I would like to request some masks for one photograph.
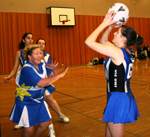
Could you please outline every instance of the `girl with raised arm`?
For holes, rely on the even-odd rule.
[[[139,114],[136,102],[134,97],[131,91],[130,84],[131,74],[132,76],[133,64],[131,54],[128,48],[129,46],[141,44],[143,42],[143,38],[139,36],[133,28],[129,26],[124,25],[120,26],[114,25],[118,22],[116,21],[112,21],[113,17],[117,14],[112,11],[108,13],[107,13],[102,23],[94,30],[90,36],[86,39],[85,44],[92,49],[104,55],[108,56],[108,58],[105,62],[105,74],[107,81],[107,104],[104,113],[103,121],[107,122],[106,123],[106,137],[123,137],[125,127],[125,123],[131,123],[135,122],[139,116]],[[112,43],[108,41],[108,37],[111,31],[114,27],[119,27],[119,29],[114,33],[114,37],[113,38]],[[102,31],[106,28],[107,28],[105,32],[101,38],[100,43],[96,42],[98,35],[102,33]]]

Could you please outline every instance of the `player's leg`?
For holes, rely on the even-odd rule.
[[[52,122],[52,120],[50,120],[50,123],[48,127],[49,131],[49,133],[48,137],[55,137],[55,133],[54,128]]]
[[[108,124],[108,128],[112,137],[123,137],[125,128],[125,124],[120,123],[116,124],[114,124],[111,122],[106,123]]]
[[[105,136],[108,137],[112,137],[110,131],[108,127],[108,123],[106,123],[106,131]]]
[[[24,127],[24,129],[22,133],[22,137],[31,137],[33,135],[34,127],[33,126],[31,127]]]
[[[69,118],[67,117],[62,113],[56,100],[54,99],[52,94],[48,95],[46,95],[46,101],[54,111],[58,114],[59,118],[63,120],[63,122],[67,123],[68,121],[69,123]]]
[[[36,129],[36,130],[33,137],[41,137],[47,129],[49,124],[50,124],[50,121],[45,121],[47,122],[40,123]],[[53,137],[53,136],[52,135],[52,137]]]
[[[46,101],[55,112],[59,115],[61,114],[61,111],[58,105],[58,104],[55,99],[54,99],[52,94],[48,95],[46,95]]]

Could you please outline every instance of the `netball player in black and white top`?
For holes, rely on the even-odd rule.
[[[143,42],[143,38],[137,35],[136,31],[131,27],[122,24],[122,26],[116,26],[116,21],[112,21],[113,17],[117,14],[112,11],[108,13],[107,13],[103,21],[92,33],[86,40],[85,42],[87,46],[88,46],[92,49],[104,55],[108,56],[108,58],[105,62],[105,73],[107,81],[107,103],[106,107],[104,111],[104,115],[103,119],[106,123],[106,137],[123,137],[125,127],[125,123],[131,123],[135,122],[139,116],[139,114],[135,99],[131,91],[130,86],[130,81],[132,73],[133,67],[133,63],[131,59],[131,54],[128,48],[129,46],[134,45],[140,42],[142,43]],[[108,37],[111,31],[114,27],[119,27],[118,31],[114,33],[114,36],[112,41],[113,43],[108,42]],[[107,27],[108,27],[105,32],[101,38],[100,43],[96,42],[98,35],[102,33],[102,31]]]

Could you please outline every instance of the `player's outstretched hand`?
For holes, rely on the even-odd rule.
[[[5,77],[4,79],[4,83],[8,83],[9,79],[9,77]]]
[[[64,68],[66,69],[62,71],[59,75],[62,77],[64,77],[64,76],[68,70],[69,67],[66,67],[68,68]]]
[[[58,64],[58,62],[52,60],[51,63],[52,64],[47,64],[46,67],[47,68],[51,70],[55,70],[57,68]]]

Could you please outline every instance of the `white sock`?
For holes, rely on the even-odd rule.
[[[48,130],[54,129],[53,124],[50,124],[48,128],[50,129]]]

